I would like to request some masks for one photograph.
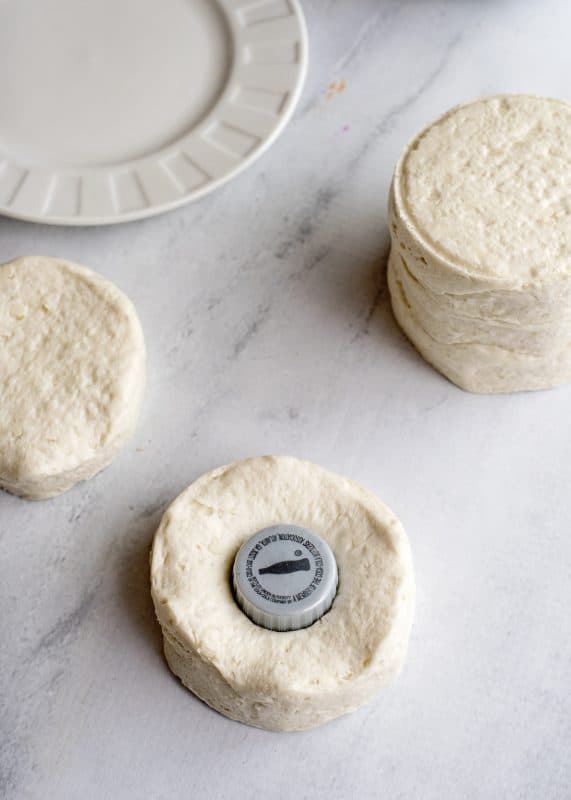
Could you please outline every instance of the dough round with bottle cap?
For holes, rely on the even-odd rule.
[[[451,110],[415,137],[405,150],[396,168],[390,194],[389,213],[392,244],[389,268],[392,305],[400,325],[424,357],[440,371],[463,388],[479,392],[499,392],[549,388],[571,380],[571,208],[568,197],[571,180],[571,104],[559,100],[521,95],[486,97]]]
[[[58,259],[42,257],[23,257],[0,266],[0,383],[2,390],[0,409],[0,488],[31,499],[47,498],[64,492],[77,482],[91,477],[110,463],[135,428],[145,383],[145,351],[142,330],[133,304],[116,286],[84,267]]]
[[[313,464],[290,457],[265,457],[237,462],[205,474],[180,495],[166,511],[154,539],[151,561],[152,597],[163,633],[165,654],[170,667],[183,684],[213,708],[232,719],[270,730],[301,730],[315,727],[363,705],[396,676],[404,663],[412,621],[414,598],[414,581],[409,542],[398,519],[384,504],[362,487]],[[330,610],[308,628],[284,632],[262,628],[250,620],[234,600],[231,577],[234,560],[242,544],[256,532],[283,522],[314,531],[329,544],[337,563],[340,584]]]

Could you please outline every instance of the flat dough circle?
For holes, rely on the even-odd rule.
[[[467,278],[485,284],[519,287],[552,281],[556,277],[568,278],[571,274],[571,207],[568,201],[571,179],[571,104],[557,100],[521,95],[507,95],[481,99],[453,109],[425,129],[409,144],[397,166],[393,187],[397,215],[423,249],[451,269],[459,280]]]
[[[289,457],[258,457],[228,465],[205,475],[183,492],[166,511],[154,539],[151,563],[152,597],[163,632],[166,658],[172,670],[189,689],[222,714],[248,724],[272,730],[299,730],[315,727],[360,706],[396,676],[404,662],[411,627],[414,597],[414,580],[409,544],[400,522],[389,509],[365,489],[308,462]],[[339,588],[331,610],[309,628],[287,632],[270,631],[251,622],[233,599],[230,574],[235,556],[242,543],[259,530],[281,522],[306,527],[323,537],[333,550],[339,568]]]
[[[0,409],[0,488],[33,499],[47,498],[65,491],[78,481],[92,476],[110,463],[135,427],[143,392],[145,377],[145,351],[142,330],[132,303],[119,289],[87,268],[54,258],[24,257],[0,266],[0,383],[2,390]]]

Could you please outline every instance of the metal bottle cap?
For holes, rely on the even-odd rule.
[[[237,602],[248,617],[258,625],[276,631],[287,631],[300,629],[309,626],[329,610],[335,597],[338,581],[338,573],[335,558],[329,546],[320,536],[302,527],[286,524],[280,524],[263,529],[248,539],[239,550],[234,562],[233,573],[233,584]]]

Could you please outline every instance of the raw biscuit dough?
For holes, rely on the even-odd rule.
[[[110,463],[135,428],[145,382],[145,351],[142,330],[133,304],[117,287],[88,269],[59,259],[40,257],[23,257],[0,266],[0,385],[2,389],[0,408],[0,487],[29,499],[48,498],[65,491],[79,481],[91,477]]]
[[[183,492],[166,511],[154,539],[151,561],[152,596],[164,637],[165,654],[171,669],[189,689],[222,714],[248,724],[272,730],[301,730],[318,726],[365,703],[396,676],[404,663],[412,620],[414,596],[414,580],[409,544],[400,522],[390,510],[365,489],[308,462],[289,457],[259,457],[231,464],[205,475]],[[257,531],[281,521],[305,527],[322,536],[332,548],[339,568],[339,589],[330,611],[308,628],[287,632],[270,631],[251,622],[234,600],[230,579],[234,558],[242,543]]]
[[[415,137],[405,150],[396,168],[388,203],[392,243],[389,271],[392,304],[398,322],[423,356],[460,387],[483,393],[548,388],[571,380],[571,206],[568,199],[571,180],[571,105],[561,101],[520,95],[484,98],[451,110]]]
[[[537,390],[571,381],[571,354],[569,344],[562,349],[552,348],[549,357],[517,352],[496,346],[474,343],[442,343],[431,337],[416,319],[389,260],[388,273],[388,283],[394,315],[400,327],[427,362],[461,388],[474,393],[508,392],[530,390]]]

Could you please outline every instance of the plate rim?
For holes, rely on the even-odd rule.
[[[160,215],[199,200],[238,177],[270,148],[281,134],[291,119],[301,96],[308,70],[309,56],[308,30],[300,0],[286,0],[298,29],[298,37],[295,43],[298,50],[297,70],[294,83],[277,115],[275,124],[251,151],[240,157],[237,163],[218,177],[210,177],[202,184],[193,189],[185,190],[180,196],[161,202],[149,202],[143,207],[101,215],[63,214],[37,213],[11,208],[12,204],[21,186],[29,176],[50,173],[80,180],[87,175],[99,175],[104,170],[128,171],[138,165],[158,163],[185,138],[215,122],[214,117],[230,89],[237,70],[236,62],[232,63],[223,87],[212,107],[202,118],[178,139],[143,156],[100,167],[73,167],[50,170],[46,167],[27,167],[10,158],[8,152],[3,159],[0,153],[0,165],[4,168],[11,165],[24,171],[23,179],[17,184],[9,203],[0,202],[0,216],[21,221],[53,226],[78,227],[93,227],[113,225],[141,220]],[[254,2],[237,4],[231,0],[216,0],[224,15],[224,19],[235,47],[237,39],[234,19],[229,18],[229,11],[235,12],[260,5]]]

